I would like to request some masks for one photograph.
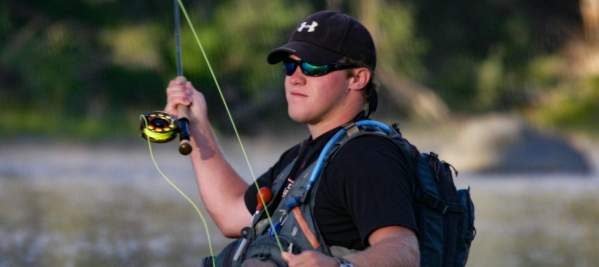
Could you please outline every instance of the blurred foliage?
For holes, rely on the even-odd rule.
[[[364,1],[361,6],[355,8],[358,12],[354,16],[366,20],[364,22],[371,32],[374,38],[377,51],[377,68],[389,67],[389,68],[401,71],[401,74],[418,80],[426,78],[427,70],[422,59],[429,47],[426,39],[418,36],[414,11],[413,7],[395,2],[384,3]],[[371,3],[378,3],[374,5]],[[367,21],[370,19],[374,21]]]
[[[532,116],[539,124],[556,128],[586,132],[599,135],[599,130],[597,123],[599,116],[599,74],[588,78],[561,83],[546,96],[537,108],[532,109]]]
[[[247,132],[263,118],[285,118],[285,105],[282,90],[282,77],[279,67],[266,64],[265,57],[271,49],[283,43],[294,24],[311,12],[325,8],[339,8],[356,17],[367,18],[376,40],[380,66],[388,66],[399,74],[433,89],[448,105],[454,113],[473,114],[494,111],[524,111],[541,124],[585,131],[599,104],[589,99],[597,94],[593,75],[573,75],[566,65],[572,63],[563,49],[581,36],[582,28],[579,1],[542,0],[482,1],[435,1],[431,0],[377,1],[356,0],[340,1],[256,1],[228,0],[224,1],[184,1],[235,116]],[[174,44],[171,1],[146,0],[26,1],[7,0],[0,3],[0,68],[0,104],[3,108],[0,120],[7,122],[0,129],[0,134],[16,135],[29,134],[104,136],[135,128],[139,112],[161,109],[164,104],[164,87],[175,74]],[[185,73],[206,96],[215,122],[220,129],[229,129],[219,97],[201,54],[187,25],[183,22],[183,52]],[[376,12],[373,19],[367,12]]]
[[[558,53],[560,48],[572,38],[572,34],[580,30],[580,16],[578,10],[578,1],[456,1],[443,2],[427,0],[423,1],[408,1],[415,9],[417,33],[428,41],[429,48],[422,59],[429,73],[425,81],[445,99],[453,110],[469,112],[504,111],[529,104],[528,90],[537,90],[536,85],[531,85],[527,74],[536,57]]]

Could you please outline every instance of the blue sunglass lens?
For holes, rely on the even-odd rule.
[[[296,62],[290,61],[284,61],[284,71],[287,76],[292,76],[295,71],[297,67],[297,66]]]
[[[329,67],[328,65],[324,65],[320,66],[311,64],[306,62],[302,62],[301,64],[301,68],[303,72],[305,75],[314,76],[320,76],[328,73],[329,71]]]
[[[290,61],[283,61],[284,69],[284,71],[287,76],[292,76],[299,64],[300,68],[305,75],[312,76],[319,76],[327,74],[329,72],[330,68],[328,65],[324,65],[320,66],[316,65],[313,65],[309,63],[300,61],[292,61],[288,60]]]

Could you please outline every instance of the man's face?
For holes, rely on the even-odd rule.
[[[306,76],[298,66],[293,74],[285,77],[285,84],[286,98],[288,105],[288,115],[295,121],[300,123],[315,124],[327,119],[339,112],[343,112],[344,105],[348,91],[348,75],[346,71],[334,71],[322,76],[315,77]],[[301,60],[295,55],[291,55],[290,58],[296,60]]]

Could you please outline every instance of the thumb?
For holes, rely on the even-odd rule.
[[[292,254],[287,252],[282,252],[281,255],[283,259],[287,262],[289,262],[291,260]]]

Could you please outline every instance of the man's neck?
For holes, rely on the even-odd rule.
[[[308,129],[313,140],[317,138],[323,134],[337,127],[342,126],[344,122],[340,123],[336,121],[334,122],[327,122],[315,124],[308,124]]]
[[[317,123],[312,124],[308,124],[308,129],[310,133],[312,140],[313,140],[335,128],[336,128],[345,124],[360,117],[364,116],[362,112],[360,112],[349,116],[343,116],[335,120],[321,121]]]

